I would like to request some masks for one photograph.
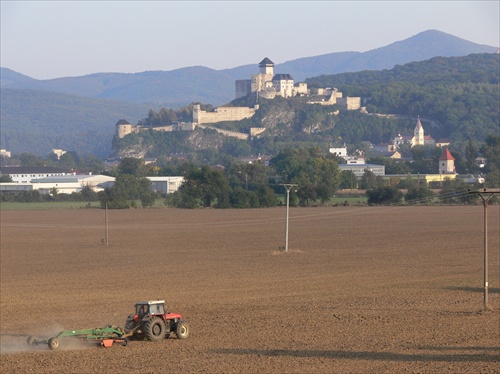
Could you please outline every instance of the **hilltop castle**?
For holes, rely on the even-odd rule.
[[[286,98],[292,97],[298,94],[307,94],[307,83],[298,83],[296,86],[293,79],[290,74],[274,74],[274,64],[270,59],[266,57],[259,64],[260,72],[251,76],[251,79],[235,80],[235,97],[238,98],[246,96],[252,93],[256,93],[258,96],[269,99],[279,96]]]
[[[235,80],[236,98],[243,97],[255,92],[257,98],[273,99],[277,96],[288,98],[300,95],[310,95],[306,83],[295,84],[290,74],[274,74],[274,64],[267,56],[259,64],[260,73],[251,75],[251,79]],[[155,131],[193,131],[198,126],[204,128],[208,127],[224,135],[241,139],[247,139],[251,136],[255,136],[265,131],[264,127],[251,128],[249,134],[240,133],[221,129],[206,125],[226,121],[239,121],[253,116],[259,108],[258,103],[253,107],[245,107],[225,106],[217,107],[213,112],[201,111],[201,105],[195,104],[193,110],[193,122],[178,122],[170,125],[151,128]],[[330,105],[339,104],[343,110],[353,110],[360,109],[360,98],[342,98],[342,93],[334,89],[315,89],[316,99],[307,103],[312,104]],[[116,134],[118,138],[122,138],[129,134],[151,129],[149,127],[133,126],[125,120],[119,120],[116,126]]]

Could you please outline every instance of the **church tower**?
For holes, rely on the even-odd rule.
[[[448,148],[444,148],[442,155],[439,158],[439,174],[455,174],[456,172],[454,164],[454,158],[449,151]]]
[[[414,131],[414,135],[412,143],[413,143],[412,146],[419,145],[425,145],[424,130],[419,117],[418,118],[417,123],[415,128]]]

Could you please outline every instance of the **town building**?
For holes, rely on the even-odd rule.
[[[0,156],[7,157],[9,157],[10,159],[11,155],[11,151],[7,151],[6,149],[0,149]]]

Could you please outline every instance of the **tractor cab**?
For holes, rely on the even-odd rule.
[[[163,300],[158,300],[156,301],[151,301],[137,302],[135,305],[136,310],[136,314],[140,317],[146,316],[149,315],[164,315],[165,313],[165,301]]]

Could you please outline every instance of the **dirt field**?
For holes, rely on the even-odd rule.
[[[489,207],[489,301],[494,310],[483,312],[483,206],[461,207],[381,207],[294,208],[290,210],[289,253],[277,251],[285,242],[285,209],[225,210],[182,210],[166,209],[109,211],[109,246],[101,245],[105,236],[104,211],[96,209],[48,211],[1,211],[1,341],[0,372],[5,373],[179,372],[202,373],[500,373],[500,295],[499,242],[500,210],[498,206]],[[111,323],[122,327],[136,300],[165,299],[171,311],[182,313],[191,325],[191,335],[187,340],[167,339],[158,343],[131,341],[127,347],[117,346],[51,351],[45,346],[31,347],[26,344],[27,335],[53,337],[59,330],[101,327]]]

